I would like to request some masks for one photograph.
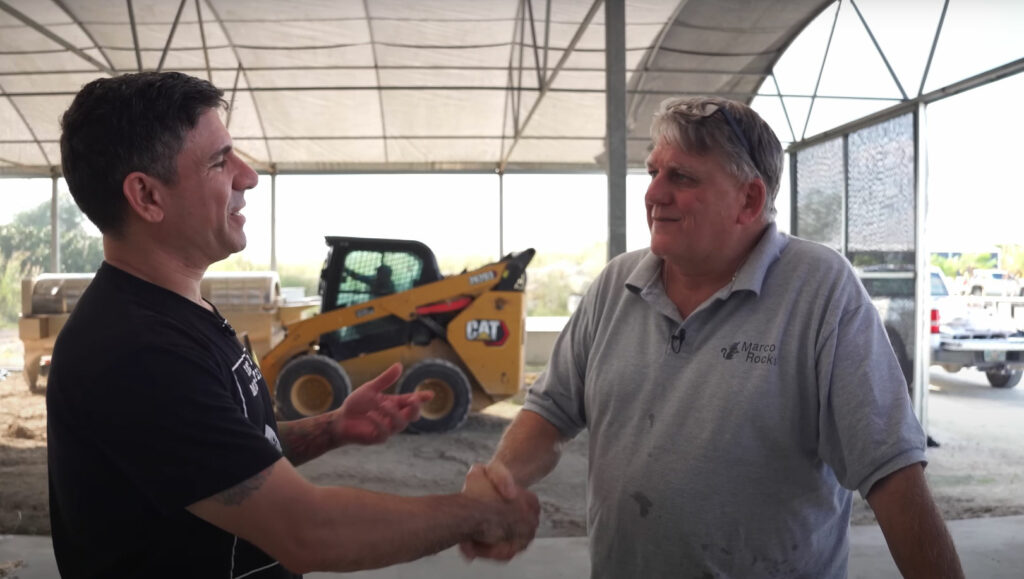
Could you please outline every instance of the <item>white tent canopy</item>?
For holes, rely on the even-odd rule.
[[[913,271],[925,271],[924,212],[927,184],[918,153],[923,151],[923,111],[928,103],[1022,72],[1024,66],[1020,0],[659,0],[464,0],[0,0],[0,175],[53,177],[52,270],[60,263],[56,221],[60,117],[81,85],[97,77],[143,70],[178,70],[209,79],[224,90],[232,105],[225,120],[239,150],[258,170],[271,173],[271,262],[274,266],[274,174],[315,172],[468,171],[608,171],[609,256],[625,250],[624,176],[626,167],[643,167],[650,115],[664,97],[683,94],[719,95],[753,104],[796,154],[828,141],[835,143],[902,114],[913,115],[913,157],[903,159],[905,206],[916,233],[900,248],[914,255]],[[916,344],[914,384],[922,384],[927,371],[923,283],[918,275],[908,343]],[[984,123],[1000,122],[999,109],[1013,104],[997,102],[989,110],[967,111]],[[915,388],[915,409],[923,415],[925,389]],[[853,39],[846,49],[833,45],[833,38]],[[833,192],[846,203],[845,180]],[[849,163],[838,163],[827,172],[839,175]],[[933,70],[933,60],[945,65],[940,75]]]
[[[232,106],[227,122],[238,148],[258,170],[271,172],[601,170],[605,143],[605,13],[601,0],[125,0],[0,0],[0,176],[49,176],[59,172],[59,118],[80,86],[96,77],[145,70],[178,70],[209,79],[226,92]],[[674,94],[718,94],[749,102],[791,40],[829,4],[830,0],[630,0],[625,3],[624,36],[629,166],[643,166],[650,114],[660,100]]]

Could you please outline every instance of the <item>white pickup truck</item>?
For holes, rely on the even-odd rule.
[[[974,296],[1013,296],[1024,295],[1018,279],[1011,277],[1009,273],[1003,270],[993,269],[978,269],[968,278],[963,283],[962,293]]]
[[[951,294],[946,276],[935,266],[930,269],[931,289],[931,321],[930,325],[931,343],[931,364],[940,366],[950,372],[956,372],[963,368],[973,367],[984,372],[990,384],[997,388],[1013,388],[1019,383],[1024,372],[1024,333],[1017,329],[1013,320],[998,317],[989,310],[969,306],[964,299]]]

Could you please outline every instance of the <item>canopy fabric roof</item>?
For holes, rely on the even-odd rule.
[[[601,0],[161,0],[0,0],[0,175],[49,175],[59,172],[59,118],[80,86],[97,77],[143,70],[177,70],[209,79],[225,91],[233,107],[225,119],[239,149],[258,170],[279,172],[458,171],[600,169],[605,145],[604,11]],[[784,48],[831,0],[627,0],[625,34],[630,166],[643,166],[650,116],[659,101],[673,94],[719,94],[749,102]]]

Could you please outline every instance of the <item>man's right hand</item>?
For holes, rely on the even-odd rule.
[[[531,492],[518,486],[508,469],[500,463],[494,462],[486,465],[476,464],[467,473],[463,493],[468,496],[490,500],[502,501],[512,512],[515,519],[508,519],[508,526],[504,529],[505,536],[495,535],[488,536],[484,533],[473,541],[459,544],[460,550],[467,559],[471,560],[478,557],[507,561],[526,548],[533,537],[539,522],[539,503],[537,497]],[[528,529],[528,536],[522,533],[523,529]],[[527,515],[527,519],[519,519],[522,515]]]

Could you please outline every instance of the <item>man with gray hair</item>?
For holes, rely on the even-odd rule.
[[[498,493],[510,496],[546,476],[558,463],[562,443],[589,428],[588,522],[593,577],[846,577],[849,548],[848,533],[854,490],[866,498],[875,513],[900,571],[910,577],[963,577],[957,553],[924,480],[925,436],[910,407],[904,379],[878,315],[849,263],[833,249],[778,232],[773,220],[784,151],[770,127],[748,106],[719,98],[667,100],[655,117],[647,166],[651,179],[645,198],[651,247],[615,257],[596,279],[556,343],[548,368],[531,388],[524,407],[505,434],[486,473]],[[468,556],[501,556],[504,549],[467,543],[461,547]]]

